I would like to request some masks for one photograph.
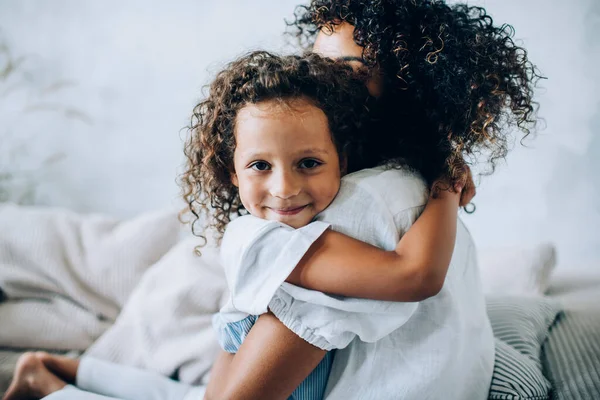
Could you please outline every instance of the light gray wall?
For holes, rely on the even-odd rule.
[[[30,73],[23,90],[4,97],[0,103],[0,121],[5,132],[12,131],[12,141],[3,140],[1,156],[25,138],[36,138],[19,162],[34,169],[42,158],[61,152],[66,158],[45,168],[38,177],[37,203],[126,216],[176,203],[179,192],[174,179],[182,161],[180,131],[187,123],[191,108],[201,96],[200,88],[227,61],[251,48],[280,49],[283,44],[284,17],[289,17],[298,0],[152,1],[0,0],[0,32],[15,55],[27,55],[26,67]],[[512,152],[496,174],[483,180],[476,199],[477,213],[464,218],[480,246],[530,244],[545,240],[557,243],[563,264],[579,263],[587,259],[600,259],[600,168],[599,55],[600,4],[592,0],[487,0],[472,3],[486,6],[497,22],[510,22],[547,79],[537,93],[546,127],[534,139]],[[86,114],[81,119],[77,113],[20,112],[33,98],[60,104]],[[58,80],[72,81],[74,85],[49,94],[40,90]]]

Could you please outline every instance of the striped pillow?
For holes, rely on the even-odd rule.
[[[541,369],[541,346],[546,339],[550,328],[561,309],[558,303],[554,300],[542,297],[508,296],[488,296],[486,300],[487,311],[495,337],[500,339],[531,359]]]
[[[496,351],[496,356],[489,399],[500,400],[519,400],[524,399],[535,400],[548,399],[551,386],[547,379],[543,376],[540,356],[542,343],[546,340],[549,329],[560,310],[558,303],[550,299],[512,296],[496,296],[487,298],[487,310],[495,337]]]
[[[544,376],[540,368],[530,359],[500,339],[495,338],[496,354],[490,390],[488,399],[495,400],[544,400],[549,398],[550,385],[548,381]]]
[[[591,399],[600,399],[600,309],[588,309],[570,310],[560,315],[556,323],[552,328],[552,333],[545,344],[542,356],[549,380],[553,383],[553,400]]]

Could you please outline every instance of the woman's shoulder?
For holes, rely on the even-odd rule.
[[[423,206],[427,203],[429,192],[426,183],[420,174],[410,169],[403,167],[380,166],[379,167],[361,170],[343,177],[341,190],[361,191],[387,204],[390,210],[394,214],[405,209]]]
[[[401,190],[412,190],[418,192],[427,192],[427,187],[425,181],[419,173],[406,167],[392,166],[383,165],[373,168],[364,169],[344,176],[341,181],[353,182],[353,184],[374,189]]]

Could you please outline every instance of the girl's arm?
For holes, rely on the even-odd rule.
[[[453,250],[460,193],[442,191],[435,199],[431,196],[424,211],[398,244],[395,251],[388,252],[330,230],[324,233],[313,245],[289,277],[288,282],[320,291],[350,296],[389,300],[414,301],[435,295],[443,283]],[[270,312],[260,316],[235,355],[223,351],[214,365],[204,400],[266,399],[286,400],[323,358],[326,352],[312,345],[290,330]],[[366,263],[374,267],[365,268]]]
[[[475,193],[470,173],[465,186],[451,190],[440,190],[435,197],[430,196],[425,210],[402,238],[394,251],[386,251],[331,230],[326,231],[311,247],[286,281],[308,289],[344,296],[393,301],[421,301],[437,294],[442,288],[452,255],[455,241],[458,207],[469,202]]]
[[[213,367],[204,400],[230,400],[243,399],[286,400],[300,384],[322,360],[326,352],[310,344],[291,331],[272,314],[268,313],[260,316],[235,355],[223,352]]]
[[[476,193],[470,176],[464,188],[458,188],[457,193],[442,191],[435,198],[431,197],[423,213],[403,237],[394,252],[387,252],[333,231],[327,231],[303,258],[287,281],[309,288],[343,295],[376,299],[405,301],[430,297],[443,283],[453,250],[455,237],[457,208],[468,203]],[[279,400],[286,400],[323,358],[326,352],[312,345],[291,331],[270,312],[260,316],[235,355],[224,353],[215,364],[207,390],[205,400],[224,399],[232,400],[257,398]],[[427,279],[435,280],[439,287],[419,292],[419,286],[427,285]],[[426,278],[423,272],[419,278],[419,264],[423,271],[429,271],[431,278]],[[373,268],[365,269],[365,263],[375,266],[377,274]]]

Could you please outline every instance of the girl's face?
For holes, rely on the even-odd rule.
[[[363,47],[359,46],[354,40],[354,26],[346,22],[343,22],[338,25],[334,25],[332,31],[327,28],[321,29],[317,35],[312,51],[325,57],[347,61],[354,69],[366,67],[362,56]],[[371,95],[378,98],[382,93],[382,80],[376,66],[369,80],[367,83],[367,87]]]
[[[307,99],[297,99],[286,102],[268,101],[244,106],[238,113],[235,126],[236,146],[234,153],[234,173],[232,177],[233,184],[238,187],[242,204],[254,216],[269,220],[276,220],[295,228],[304,226],[329,205],[339,190],[341,177],[339,156],[331,136],[327,118],[321,109],[313,105]]]

